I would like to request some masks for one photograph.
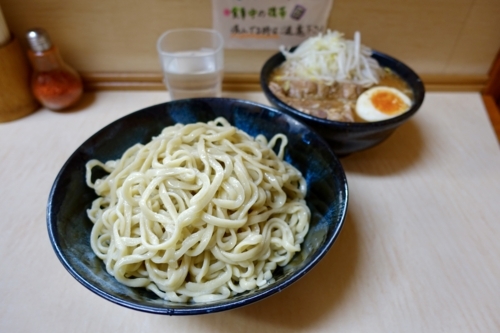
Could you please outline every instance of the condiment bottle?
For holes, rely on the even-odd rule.
[[[48,34],[44,29],[37,28],[28,31],[26,37],[29,45],[28,56],[33,68],[33,73],[31,81],[32,90],[36,99],[44,106],[52,110],[61,110],[69,107],[75,104],[81,97],[83,90],[82,82],[78,72],[63,61],[57,48],[52,43]]]

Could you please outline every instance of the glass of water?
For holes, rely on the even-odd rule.
[[[157,42],[157,48],[162,68],[165,83],[172,99],[180,99],[198,97],[220,97],[221,93],[221,86],[223,74],[223,37],[216,31],[208,29],[187,28],[167,31],[161,35]]]

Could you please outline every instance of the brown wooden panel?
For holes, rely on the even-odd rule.
[[[66,60],[80,71],[89,72],[152,72],[160,70],[155,46],[157,38],[167,29],[182,27],[212,27],[211,1],[203,0],[123,0],[119,1],[82,0],[2,0],[2,9],[9,27],[21,40],[28,27],[41,26],[48,30]],[[500,7],[497,0],[422,0],[418,1],[368,0],[335,0],[328,23],[330,28],[342,31],[349,37],[358,29],[362,34],[362,40],[366,45],[399,58],[422,75],[486,75],[497,51],[500,47]],[[257,73],[264,62],[273,52],[261,50],[225,50],[225,69],[227,73]]]
[[[500,1],[496,0],[476,0],[470,8],[469,12],[451,52],[443,74],[461,73],[466,74],[472,74],[481,72],[488,73],[497,52],[500,48],[500,30],[499,26],[500,20]]]

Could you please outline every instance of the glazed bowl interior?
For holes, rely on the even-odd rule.
[[[279,52],[275,54],[267,60],[261,70],[260,77],[260,85],[266,97],[272,105],[287,114],[291,115],[312,128],[323,137],[338,156],[343,156],[370,148],[380,143],[389,137],[393,133],[395,129],[403,124],[417,112],[421,106],[423,102],[425,94],[425,89],[422,80],[412,69],[402,62],[390,56],[377,51],[373,51],[372,57],[383,67],[389,68],[406,82],[413,92],[413,103],[410,109],[406,112],[396,117],[386,120],[374,122],[342,122],[319,118],[302,112],[280,100],[269,88],[269,79],[273,71],[278,67],[287,59]]]
[[[50,241],[57,256],[62,264],[75,279],[91,291],[107,300],[122,306],[143,312],[172,315],[189,315],[211,313],[235,308],[255,302],[282,290],[311,270],[328,251],[337,237],[343,224],[347,208],[348,192],[346,177],[339,161],[322,138],[294,118],[269,107],[247,101],[218,98],[201,98],[169,102],[149,107],[130,114],[108,125],[89,138],[71,155],[58,174],[49,196],[47,211],[47,224]],[[136,143],[147,143],[165,127],[179,123],[185,124],[212,120],[220,116],[225,117],[231,124],[253,136],[262,134],[269,138],[279,132],[287,135],[289,141],[285,159],[301,171],[307,182],[308,193],[306,199],[312,214],[310,228],[301,250],[286,266],[276,270],[274,274],[275,282],[263,288],[236,295],[225,300],[206,303],[175,303],[160,299],[153,293],[143,288],[131,288],[117,282],[106,270],[102,261],[95,256],[90,246],[91,221],[87,218],[86,211],[96,197],[94,191],[85,185],[85,163],[91,159],[106,161],[119,158],[126,149]]]

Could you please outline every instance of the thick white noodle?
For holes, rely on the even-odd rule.
[[[103,163],[93,159],[86,164],[86,182],[99,196],[86,213],[94,224],[91,234],[91,246],[96,255],[104,261],[107,271],[123,284],[133,287],[145,287],[164,299],[176,302],[204,302],[227,298],[232,295],[263,286],[273,281],[272,274],[276,267],[286,265],[299,250],[309,227],[310,212],[305,202],[306,184],[300,172],[282,159],[288,138],[280,133],[268,142],[263,136],[253,138],[232,126],[222,117],[210,122],[171,126],[164,129],[161,134],[145,145],[137,144],[127,150],[120,159]],[[102,167],[109,175],[91,182],[93,167]],[[272,149],[281,142],[277,155]]]

